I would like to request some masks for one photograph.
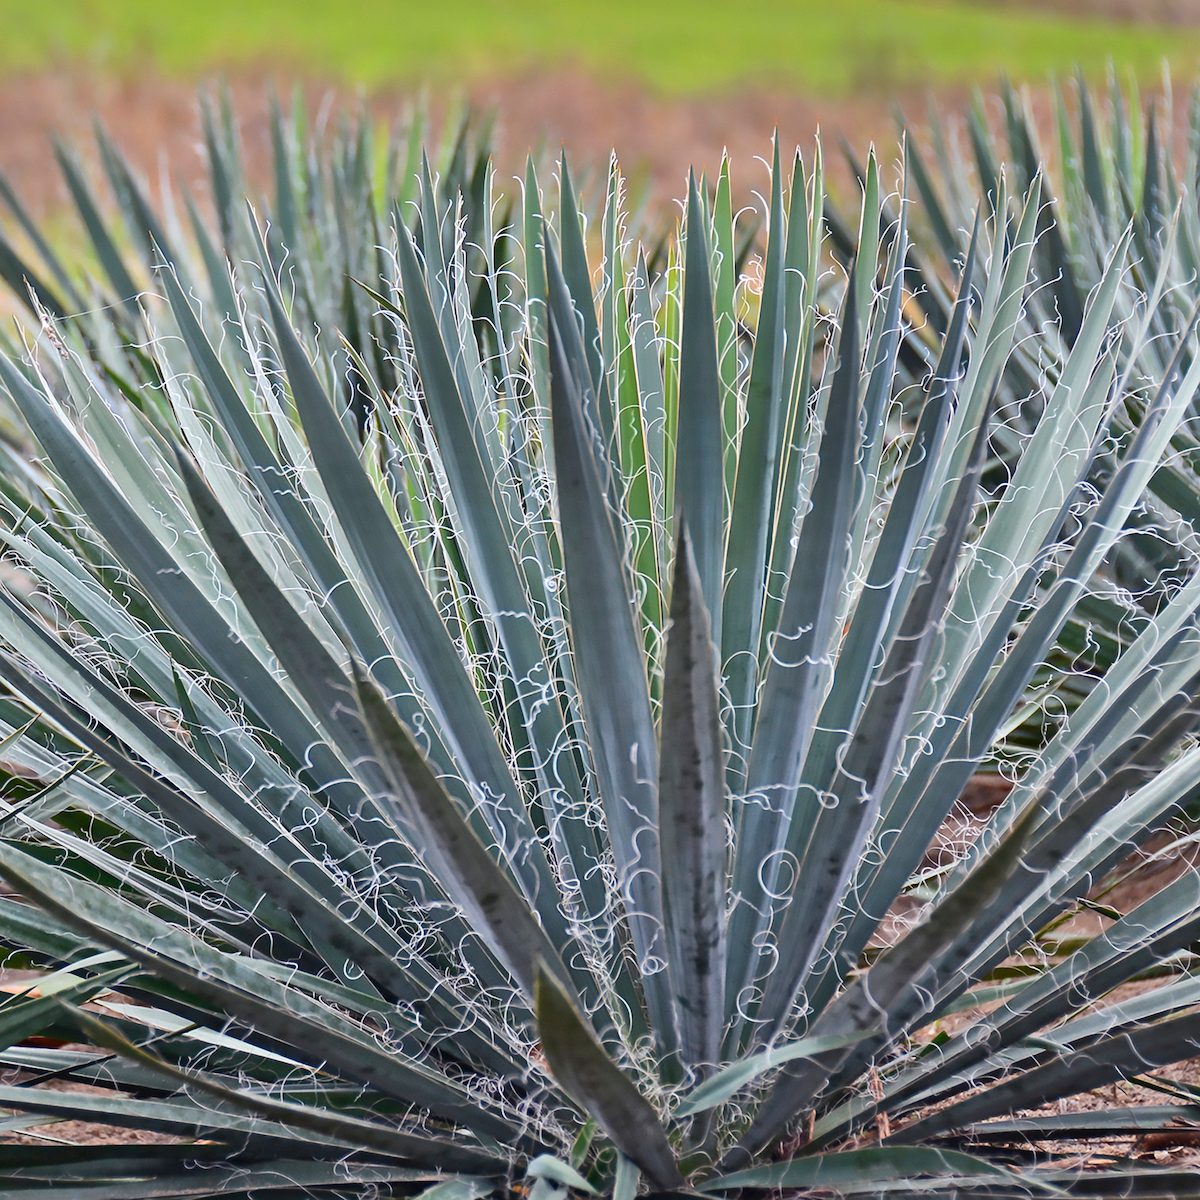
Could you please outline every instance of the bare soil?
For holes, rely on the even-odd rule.
[[[847,98],[822,98],[767,88],[746,88],[699,96],[664,96],[633,80],[600,79],[569,67],[476,83],[458,99],[480,111],[495,113],[498,163],[501,179],[520,175],[527,155],[569,147],[574,170],[601,174],[614,150],[634,187],[634,198],[670,199],[683,194],[688,168],[714,172],[728,150],[745,187],[759,185],[766,173],[754,160],[769,156],[773,131],[778,131],[785,150],[800,146],[809,155],[818,130],[835,165],[843,137],[862,151],[872,139],[890,148],[895,144],[894,108],[898,105],[918,115],[925,111],[925,96],[867,93]],[[94,118],[100,120],[150,184],[165,176],[202,186],[205,171],[197,102],[198,91],[212,82],[153,75],[116,79],[68,71],[0,78],[0,170],[36,214],[53,213],[67,198],[49,145],[52,137],[87,146]],[[246,142],[246,161],[255,183],[269,182],[268,92],[264,75],[243,73],[226,79]],[[400,120],[420,97],[419,90],[399,87],[365,96],[310,81],[302,84],[312,114],[363,102],[380,121]],[[949,110],[963,107],[965,90],[943,90],[938,105]],[[436,121],[452,107],[440,96],[429,101]],[[275,77],[275,87],[286,96],[295,81]]]
[[[1034,7],[1062,12],[1077,16],[1163,25],[1192,25],[1200,23],[1200,0],[1006,0],[1010,7]],[[983,3],[994,3],[996,0],[976,0]]]

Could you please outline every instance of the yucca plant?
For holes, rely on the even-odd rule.
[[[1128,229],[1134,249],[1131,271],[1141,289],[1162,288],[1156,335],[1144,349],[1144,362],[1129,376],[1125,410],[1115,413],[1114,434],[1127,440],[1140,422],[1146,402],[1176,351],[1172,330],[1191,313],[1200,254],[1200,212],[1193,197],[1200,161],[1200,94],[1194,92],[1177,114],[1169,76],[1159,91],[1145,102],[1113,81],[1100,96],[1081,77],[1071,87],[1054,89],[1048,124],[1032,115],[1036,99],[1007,86],[996,96],[977,96],[963,123],[947,123],[934,110],[925,125],[901,121],[909,184],[920,201],[915,244],[910,253],[914,300],[937,329],[945,326],[949,302],[937,280],[967,251],[972,215],[981,195],[990,207],[1002,174],[1019,190],[1043,177],[1042,202],[1031,275],[1040,283],[1028,299],[1012,367],[1001,384],[1000,404],[1028,411],[994,447],[997,472],[1007,472],[1041,411],[1040,350],[1046,336],[1076,337],[1089,296],[1104,274],[1107,251]],[[1172,437],[1172,451],[1159,466],[1130,522],[1130,535],[1115,544],[1102,573],[1104,582],[1069,624],[1042,676],[1050,706],[1015,730],[1008,749],[1040,743],[1045,729],[1072,707],[1113,660],[1114,650],[1141,629],[1169,592],[1191,573],[1196,561],[1197,447],[1194,430],[1184,425]],[[835,219],[834,232],[842,254],[852,253],[854,237]],[[1099,455],[1093,470],[1100,479],[1112,468],[1108,454]],[[895,218],[895,204],[885,207],[885,223]],[[863,178],[865,168],[851,156],[854,171]]]
[[[1200,924],[1200,880],[1186,874],[1091,936],[1049,942],[1138,845],[1200,796],[1195,690],[1200,678],[1200,574],[1173,585],[1049,738],[1026,757],[1010,794],[958,859],[931,870],[925,855],[975,774],[1021,719],[1031,681],[1096,587],[1175,439],[1192,419],[1200,377],[1193,315],[1166,303],[1166,267],[1146,279],[1128,233],[1115,237],[1075,331],[1019,341],[1036,288],[1041,181],[983,204],[961,259],[933,278],[951,295],[942,326],[914,320],[906,207],[891,227],[873,159],[848,272],[829,270],[821,161],[787,170],[775,154],[761,278],[739,278],[730,174],[690,184],[681,226],[658,265],[628,234],[615,167],[599,230],[587,230],[564,163],[554,218],[531,170],[510,221],[493,224],[491,183],[470,202],[429,172],[414,205],[362,202],[378,219],[344,230],[358,265],[343,279],[310,239],[289,248],[284,221],[219,198],[225,252],[166,231],[114,156],[150,276],[101,284],[118,316],[55,314],[42,288],[0,379],[38,453],[4,450],[0,718],[10,788],[0,849],[0,936],[43,974],[37,990],[0,1005],[0,1063],[27,1073],[0,1090],[11,1128],[46,1135],[39,1145],[0,1147],[0,1194],[63,1196],[487,1196],[520,1184],[537,1200],[578,1193],[1015,1196],[1197,1195],[1193,1176],[1115,1159],[1105,1171],[1064,1164],[1064,1143],[1165,1129],[1200,1115],[1194,1092],[1158,1073],[1200,1042],[1200,985],[1188,969]],[[75,1147],[52,1141],[59,1119],[87,1119],[170,1135],[154,1145]],[[1054,1101],[1128,1078],[1167,1094],[1162,1104],[1047,1113]],[[1033,356],[1037,405],[996,403]],[[53,1049],[22,1042],[55,1026],[77,1042]],[[1000,475],[996,455],[1019,433],[1024,444]],[[338,304],[316,283],[318,267],[337,277]]]

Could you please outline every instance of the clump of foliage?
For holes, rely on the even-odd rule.
[[[1183,238],[1195,211],[1149,232],[1114,229],[1074,319],[1047,301],[1047,189],[1040,173],[998,179],[967,220],[944,218],[939,260],[868,160],[856,234],[826,211],[822,163],[774,160],[764,215],[761,271],[741,274],[730,174],[690,183],[678,230],[654,253],[629,236],[616,167],[598,223],[589,229],[564,162],[551,206],[532,168],[510,206],[468,129],[441,163],[379,177],[365,127],[318,155],[281,119],[274,124],[276,191],[268,212],[244,207],[235,138],[209,113],[215,228],[156,208],[107,140],[100,147],[126,230],[110,225],[72,159],[63,158],[101,273],[74,272],[23,222],[41,267],[5,241],[2,264],[38,316],[0,362],[0,382],[39,452],[4,448],[0,719],[11,786],[0,847],[0,937],[51,974],[0,1009],[0,1064],[100,1090],[0,1086],[13,1125],[80,1117],[173,1135],[170,1144],[3,1149],[3,1189],[45,1195],[492,1195],[520,1182],[539,1200],[577,1193],[1007,1196],[1195,1195],[1184,1175],[1119,1160],[1104,1172],[1063,1167],[1061,1144],[1195,1118],[1195,1095],[1157,1073],[1200,1042],[1200,984],[1187,968],[1200,925],[1200,878],[1186,873],[1094,934],[1063,942],[1062,927],[1137,844],[1200,798],[1200,573],[1181,533],[1161,568],[1130,575],[1122,549],[1145,529],[1181,530],[1189,517],[1161,481],[1196,490],[1174,459],[1195,417],[1200,368]],[[1011,791],[958,856],[931,864],[926,855],[966,790],[1022,726]],[[1046,1114],[1054,1101],[1131,1077],[1167,1093],[1161,1105]],[[1101,643],[1052,723],[1039,674],[1079,636]],[[55,1024],[88,1048],[23,1045]]]

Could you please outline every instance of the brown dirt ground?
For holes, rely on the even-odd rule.
[[[731,158],[736,204],[748,204],[765,185],[773,133],[777,130],[785,160],[797,147],[809,163],[819,136],[831,189],[838,200],[857,194],[842,146],[849,146],[860,162],[870,145],[877,146],[889,185],[897,179],[900,153],[896,114],[902,111],[920,132],[932,107],[953,133],[960,133],[971,93],[966,86],[893,92],[865,90],[846,97],[821,97],[770,87],[743,87],[705,95],[662,95],[631,79],[601,78],[563,67],[477,83],[452,101],[399,86],[365,95],[335,85],[293,80],[267,70],[223,78],[238,118],[252,192],[270,188],[269,83],[279,95],[288,96],[296,85],[304,93],[310,115],[365,106],[382,126],[401,122],[417,102],[425,101],[436,127],[456,118],[463,105],[494,118],[494,143],[499,185],[521,177],[528,154],[554,156],[565,146],[586,196],[599,200],[610,154],[615,152],[628,182],[630,206],[672,211],[685,193],[688,169],[715,174],[725,153]],[[67,70],[0,78],[0,172],[35,215],[57,232],[60,216],[71,209],[51,148],[52,138],[64,139],[91,158],[93,121],[100,120],[154,192],[163,180],[179,181],[205,194],[206,166],[200,129],[198,96],[216,81],[152,75],[118,78]],[[1046,86],[1025,89],[1049,156],[1055,153],[1052,98]],[[999,101],[988,110],[998,138],[1003,136]],[[1177,120],[1172,133],[1177,150],[1185,146],[1185,126]],[[1143,103],[1153,103],[1154,91],[1143,92]]]
[[[897,103],[914,114],[925,112],[925,95],[868,94],[825,99],[770,88],[744,88],[704,96],[662,96],[631,80],[603,79],[565,68],[477,83],[459,98],[477,109],[496,113],[498,164],[502,178],[520,174],[527,153],[569,147],[577,171],[586,164],[605,164],[614,149],[637,192],[659,198],[681,195],[689,167],[713,172],[728,149],[745,187],[760,184],[763,172],[754,160],[769,155],[772,131],[778,128],[784,149],[800,146],[808,153],[819,129],[831,161],[839,160],[838,143],[844,136],[860,149],[875,138],[894,155],[895,127],[892,114]],[[0,78],[0,170],[36,213],[52,212],[67,198],[49,148],[51,136],[87,145],[94,116],[108,128],[139,171],[152,181],[166,173],[195,183],[203,178],[203,153],[197,117],[197,92],[208,82],[151,75],[119,79],[68,71]],[[261,183],[267,183],[268,95],[263,75],[243,73],[227,79],[246,142],[246,161]],[[312,113],[328,102],[364,102],[381,121],[400,119],[421,93],[399,87],[362,96],[334,85],[303,84]],[[965,89],[940,92],[939,105],[953,111],[965,103]],[[273,82],[286,96],[294,82],[277,76]],[[445,102],[430,101],[435,118],[447,111]]]
[[[1047,0],[1007,0],[1009,7],[1029,7],[1048,8],[1076,15],[1144,23],[1190,25],[1200,21],[1200,0]],[[976,0],[985,4],[990,0]]]

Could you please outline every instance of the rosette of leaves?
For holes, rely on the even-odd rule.
[[[681,223],[658,263],[627,234],[618,174],[590,233],[564,163],[552,217],[532,170],[508,221],[437,181],[344,234],[359,264],[340,278],[309,237],[289,251],[285,219],[225,203],[227,247],[153,230],[121,324],[48,310],[0,362],[0,381],[38,452],[4,451],[0,725],[9,772],[24,783],[2,813],[0,933],[22,962],[44,969],[38,987],[0,1005],[7,1125],[46,1140],[0,1148],[0,1193],[51,1196],[489,1196],[519,1184],[541,1199],[565,1194],[1120,1195],[1194,1195],[1186,1175],[1115,1158],[1105,1171],[1063,1167],[1064,1142],[1166,1129],[1198,1115],[1193,1094],[1161,1070],[1197,1052],[1200,989],[1187,957],[1200,927],[1200,881],[1187,873],[1125,912],[1093,898],[1131,851],[1197,798],[1200,576],[1171,587],[955,857],[932,865],[927,856],[975,773],[1020,717],[1031,682],[1092,589],[1192,411],[1200,376],[1193,319],[1169,308],[1126,233],[1114,238],[1072,337],[1046,332],[1038,413],[996,404],[1032,350],[1024,333],[1043,202],[1037,181],[984,207],[947,287],[945,328],[913,330],[905,208],[889,226],[872,162],[849,272],[829,275],[820,162],[786,166],[775,156],[760,275],[739,278],[730,176],[690,184]],[[1130,1078],[1160,1090],[1161,1104],[1060,1112],[1054,1102]],[[163,1134],[153,1144],[76,1147],[52,1141],[64,1118]],[[1090,935],[1055,936],[1081,907],[1106,916]],[[1019,435],[1021,450],[998,477],[993,447]],[[1129,430],[1118,422],[1133,388],[1146,395]],[[928,370],[900,362],[919,331]],[[66,1045],[27,1044],[52,1029]]]

